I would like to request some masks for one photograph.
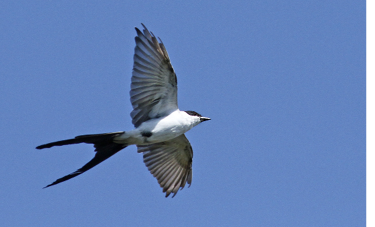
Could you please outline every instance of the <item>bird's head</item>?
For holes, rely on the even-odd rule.
[[[204,117],[198,113],[194,111],[183,111],[185,112],[189,115],[193,117],[197,118],[197,122],[198,124],[204,121],[212,120],[210,118],[206,117]]]

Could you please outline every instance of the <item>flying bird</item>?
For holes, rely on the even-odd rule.
[[[76,171],[61,178],[46,186],[45,188],[55,185],[80,175],[130,145],[136,145],[138,152],[143,154],[143,161],[150,172],[157,180],[167,198],[172,192],[173,196],[188,183],[190,188],[192,180],[192,165],[193,151],[189,141],[184,134],[195,126],[211,119],[201,115],[194,111],[180,111],[177,102],[177,78],[166,49],[160,38],[159,39],[142,24],[143,32],[136,27],[134,62],[131,81],[130,99],[133,109],[130,115],[135,128],[133,130],[99,134],[80,135],[74,138],[41,145],[35,148],[40,149],[73,144],[85,143],[94,145],[96,153],[93,159]]]

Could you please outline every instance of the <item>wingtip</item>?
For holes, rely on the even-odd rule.
[[[173,198],[177,195],[178,191],[176,192],[171,192],[173,191],[169,192],[164,192],[166,193],[165,198],[169,197],[172,193],[172,197],[170,198]]]

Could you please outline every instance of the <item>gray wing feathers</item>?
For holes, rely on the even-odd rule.
[[[142,24],[144,28],[143,33],[136,27],[137,35],[135,38],[136,43],[130,95],[133,108],[131,115],[133,124],[137,127],[143,122],[152,118],[164,116],[177,109],[177,78],[172,66],[167,52],[162,42],[159,43],[155,36],[147,30],[147,28]]]
[[[151,174],[158,180],[159,185],[163,188],[163,192],[165,192],[167,197],[173,192],[173,197],[177,194],[178,190],[184,188],[186,183],[188,183],[190,187],[192,180],[192,163],[193,153],[191,145],[185,135],[182,135],[171,140],[165,142],[148,145],[138,145],[138,152],[143,153],[143,160]]]

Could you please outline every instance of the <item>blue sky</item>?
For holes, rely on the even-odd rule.
[[[0,216],[0,226],[315,226],[365,226],[365,128],[365,84],[365,1],[334,0],[330,1],[173,1],[5,1],[0,2],[0,106],[0,122],[2,153],[0,168],[2,174]],[[37,145],[83,134],[131,130],[129,91],[133,58],[135,26],[140,27],[143,22],[154,34],[162,39],[168,51],[179,81],[179,105],[181,110],[193,110],[213,119],[186,133],[194,149],[192,186],[179,192],[175,198],[165,198],[160,187],[144,165],[134,146],[127,148],[91,170],[71,180],[47,189],[41,189],[57,179],[79,168],[94,156],[93,148],[89,145],[79,145],[36,150]]]

